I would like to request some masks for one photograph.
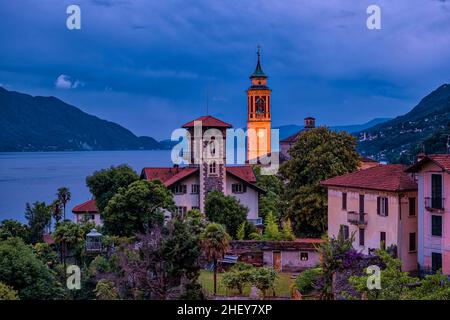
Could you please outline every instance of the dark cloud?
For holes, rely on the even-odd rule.
[[[4,45],[0,51],[0,83],[8,84],[11,89],[43,95],[55,95],[89,112],[124,125],[137,133],[164,138],[179,124],[205,112],[205,91],[209,88],[209,111],[238,126],[245,125],[246,113],[245,91],[249,84],[248,76],[254,70],[256,45],[261,44],[263,49],[262,64],[273,90],[272,107],[274,124],[301,123],[304,115],[315,115],[320,123],[332,125],[363,122],[376,117],[389,117],[404,113],[425,94],[444,82],[450,82],[450,18],[448,1],[398,0],[378,0],[382,13],[382,30],[369,31],[366,27],[366,7],[374,1],[358,0],[301,1],[249,0],[209,1],[79,0],[82,12],[82,30],[68,31],[65,25],[66,8],[73,1],[19,1],[0,1],[0,40]],[[54,86],[61,74],[72,80],[71,90],[62,90]],[[73,80],[83,84],[75,87]]]

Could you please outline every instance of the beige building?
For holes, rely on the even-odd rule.
[[[367,254],[380,247],[382,242],[388,247],[394,244],[397,248],[397,254],[403,264],[403,271],[412,271],[417,269],[417,184],[411,176],[403,171],[407,169],[402,165],[380,165],[323,181],[322,184],[328,188],[328,233],[330,237],[337,237],[340,231],[347,238],[354,234],[354,248],[358,251]]]

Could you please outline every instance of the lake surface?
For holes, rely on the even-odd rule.
[[[56,198],[57,189],[64,186],[69,188],[72,194],[72,200],[68,203],[67,218],[73,218],[71,210],[74,206],[90,199],[91,195],[85,183],[86,177],[95,171],[115,165],[128,164],[139,174],[145,166],[171,166],[170,150],[155,151],[101,151],[79,152],[38,152],[16,153],[0,153],[0,221],[7,219],[15,219],[25,222],[24,215],[26,202],[44,201],[49,204]]]

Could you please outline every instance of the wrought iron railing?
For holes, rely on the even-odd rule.
[[[359,226],[363,226],[367,225],[367,214],[353,211],[349,211],[347,214],[347,220],[348,222]]]
[[[444,200],[446,200],[442,197],[425,197],[425,208],[430,211],[444,211]]]

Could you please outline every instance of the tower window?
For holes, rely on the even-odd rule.
[[[217,166],[215,162],[213,162],[209,164],[209,174],[214,175],[216,174],[216,170],[218,168],[216,168]]]

